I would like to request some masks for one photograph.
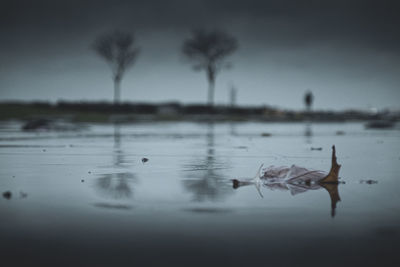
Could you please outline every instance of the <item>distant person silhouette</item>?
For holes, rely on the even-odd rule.
[[[313,102],[313,98],[314,98],[312,93],[311,91],[307,91],[305,95],[304,100],[306,107],[307,111],[311,111],[312,104]]]

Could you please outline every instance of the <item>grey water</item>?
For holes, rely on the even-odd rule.
[[[314,266],[360,265],[367,266],[398,266],[400,262],[397,252],[400,248],[400,129],[382,130],[366,130],[363,123],[187,123],[87,124],[74,131],[54,131],[22,132],[20,122],[1,122],[0,128],[0,253],[2,261],[15,266],[43,265],[48,266],[204,266],[244,266],[252,264],[291,266],[295,265]],[[323,188],[293,195],[287,190],[273,190],[262,188],[262,198],[253,185],[233,189],[231,179],[253,178],[260,166],[296,165],[319,170],[330,171],[332,145],[336,146],[338,163],[342,165],[338,190],[340,197],[333,214],[329,192]]]

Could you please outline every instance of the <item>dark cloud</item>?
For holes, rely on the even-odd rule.
[[[181,0],[159,1],[152,0],[138,1],[115,0],[111,1],[50,1],[46,0],[30,1],[15,0],[3,3],[0,22],[0,28],[10,36],[15,38],[24,39],[24,35],[45,37],[54,36],[64,36],[70,40],[108,28],[121,28],[134,29],[138,31],[153,31],[172,30],[180,32],[195,27],[223,27],[233,31],[241,31],[249,41],[266,41],[271,45],[294,46],[316,42],[341,42],[379,49],[398,51],[400,46],[400,36],[398,28],[400,21],[398,14],[400,5],[398,1],[384,0],[365,0],[361,1],[351,0],[322,1],[314,0],[299,1],[295,0],[249,0],[245,1],[233,0],[222,0],[218,1],[208,0],[199,1]]]

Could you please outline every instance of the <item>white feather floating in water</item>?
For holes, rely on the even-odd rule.
[[[332,164],[329,173],[322,171],[309,169],[293,165],[291,167],[283,166],[271,166],[262,170],[263,165],[261,165],[255,177],[251,179],[241,180],[233,179],[233,188],[237,189],[242,186],[254,184],[261,197],[263,197],[260,189],[261,185],[265,186],[272,190],[278,189],[281,190],[289,190],[292,195],[294,195],[311,190],[316,190],[322,188],[327,190],[331,199],[331,212],[332,218],[335,214],[336,203],[340,200],[338,189],[338,178],[340,167],[341,167],[337,162],[335,147],[334,145],[332,148]]]

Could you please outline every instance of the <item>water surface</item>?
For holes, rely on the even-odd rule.
[[[387,130],[365,130],[362,123],[318,124],[290,123],[162,123],[86,125],[80,131],[60,132],[22,132],[20,122],[3,122],[0,126],[0,193],[10,191],[12,196],[0,198],[0,253],[5,262],[29,266],[39,264],[53,266],[172,265],[206,266],[221,265],[242,266],[251,264],[336,266],[340,264],[370,266],[399,264],[400,212],[400,133],[399,129]],[[341,201],[337,203],[335,216],[332,216],[331,200],[327,189],[313,190],[292,196],[289,191],[261,188],[263,199],[253,185],[233,189],[231,179],[254,177],[260,165],[295,165],[329,171],[332,144],[336,145],[338,161],[342,165],[340,176],[345,183],[338,186]],[[378,183],[368,184],[365,180],[372,180]],[[148,158],[149,162],[141,163],[144,157]]]

